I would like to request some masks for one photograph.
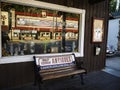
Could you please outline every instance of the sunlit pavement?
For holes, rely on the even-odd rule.
[[[106,60],[106,65],[105,69],[102,70],[104,71],[115,76],[120,77],[120,56],[114,56],[112,57],[107,57]]]

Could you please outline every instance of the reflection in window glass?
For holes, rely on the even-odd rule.
[[[70,52],[77,52],[78,50],[78,45],[79,21],[80,15],[71,13],[58,11],[41,8],[31,7],[14,4],[5,3],[1,3],[2,7],[1,5],[2,15],[1,14],[2,22],[2,55],[5,56],[27,55],[34,54],[38,54],[55,53]]]

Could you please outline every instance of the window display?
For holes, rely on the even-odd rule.
[[[59,11],[46,9],[42,8],[31,7],[14,4],[7,3],[3,3],[2,1],[1,5],[2,19],[2,28],[1,26],[2,34],[2,56],[10,56],[23,55],[38,54],[55,53],[70,52],[78,52],[78,45],[79,27],[80,29],[79,23],[81,23],[79,19],[80,19],[80,14],[78,14],[66,12]]]

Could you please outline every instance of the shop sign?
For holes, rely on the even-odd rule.
[[[66,56],[61,56],[47,57],[41,57],[43,58],[39,57],[36,57],[36,62],[38,66],[40,66],[41,69],[56,68],[55,67],[67,66],[73,64],[75,60],[73,55],[64,55]]]

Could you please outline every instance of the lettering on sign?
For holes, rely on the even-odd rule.
[[[37,65],[39,65],[42,69],[51,68],[57,67],[66,66],[73,64],[75,60],[74,61],[74,56],[72,55],[68,55],[64,56],[51,57],[45,58],[47,57],[37,57],[36,60]]]

